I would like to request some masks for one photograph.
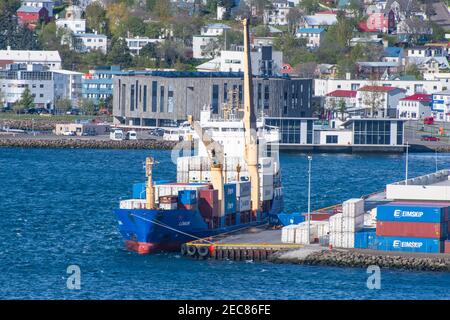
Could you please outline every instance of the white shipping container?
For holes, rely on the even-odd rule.
[[[364,215],[360,215],[354,218],[350,217],[345,217],[345,215],[342,219],[342,230],[339,231],[346,232],[354,232],[359,231],[364,228]]]
[[[304,225],[297,225],[297,228],[295,232],[295,243],[300,244],[308,244],[308,225]],[[318,226],[315,224],[311,224],[309,234],[310,232],[310,241],[309,243],[313,243],[315,238],[318,238]]]
[[[123,209],[145,209],[146,207],[146,200],[144,199],[126,199],[128,200],[124,200],[120,201],[120,208]]]
[[[353,198],[343,202],[342,208],[343,210],[343,215],[346,216],[351,217],[355,217],[363,214],[364,212],[364,199],[357,198]]]
[[[295,225],[290,225],[283,227],[282,230],[281,242],[284,243],[294,243],[295,239],[295,234],[297,226]]]
[[[189,182],[189,175],[187,171],[177,171],[177,182],[180,183],[185,183]]]
[[[330,239],[329,243],[334,247],[341,248],[354,248],[354,237],[355,237],[353,232],[334,232],[330,233]]]
[[[189,182],[200,182],[201,180],[201,172],[200,170],[196,170],[194,171],[189,171]]]
[[[342,213],[337,213],[329,218],[329,232],[341,232],[342,230],[342,222],[343,224],[342,217]]]
[[[320,223],[317,224],[317,234],[319,238],[324,236],[328,235],[329,231],[329,222],[327,221],[316,221]]]

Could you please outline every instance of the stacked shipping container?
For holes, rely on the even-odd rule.
[[[329,241],[331,246],[345,248],[355,248],[355,233],[364,227],[364,199],[349,199],[342,204],[342,213],[338,213],[330,217],[329,222],[329,232],[330,230]]]
[[[437,253],[445,251],[444,244],[444,240],[448,238],[449,234],[449,204],[410,202],[393,202],[388,204],[377,207],[377,227],[376,231],[377,237],[377,249],[382,250],[395,251],[424,252]]]

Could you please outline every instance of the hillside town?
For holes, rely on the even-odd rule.
[[[388,121],[450,122],[450,63],[450,15],[447,3],[433,0],[305,0],[301,1],[275,0],[159,0],[4,0],[0,5],[0,101],[1,112],[12,113],[111,115],[115,124],[152,127],[171,126],[182,123],[191,114],[198,119],[204,106],[209,106],[213,113],[221,114],[226,104],[242,102],[243,41],[240,22],[243,17],[250,17],[255,102],[258,113],[274,119],[297,118],[299,123],[308,118],[341,124],[350,119],[384,119]],[[294,134],[284,142],[297,141]],[[283,125],[280,120],[274,124]]]

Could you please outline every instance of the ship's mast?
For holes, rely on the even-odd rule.
[[[259,205],[259,186],[258,161],[258,150],[257,133],[256,118],[253,101],[253,91],[252,72],[250,52],[250,46],[249,19],[246,18],[242,20],[244,28],[244,118],[245,144],[244,159],[246,162],[251,183],[251,192],[252,210],[254,211],[258,209]]]

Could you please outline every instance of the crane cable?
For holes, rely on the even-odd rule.
[[[186,235],[193,238],[207,242],[210,244],[214,244],[214,242],[209,241],[203,238],[198,237],[191,234],[189,234],[180,230],[178,230],[167,225],[159,222],[157,222],[152,219],[147,219],[138,215],[134,214],[129,214],[131,215],[141,219],[155,224],[173,231]]]

